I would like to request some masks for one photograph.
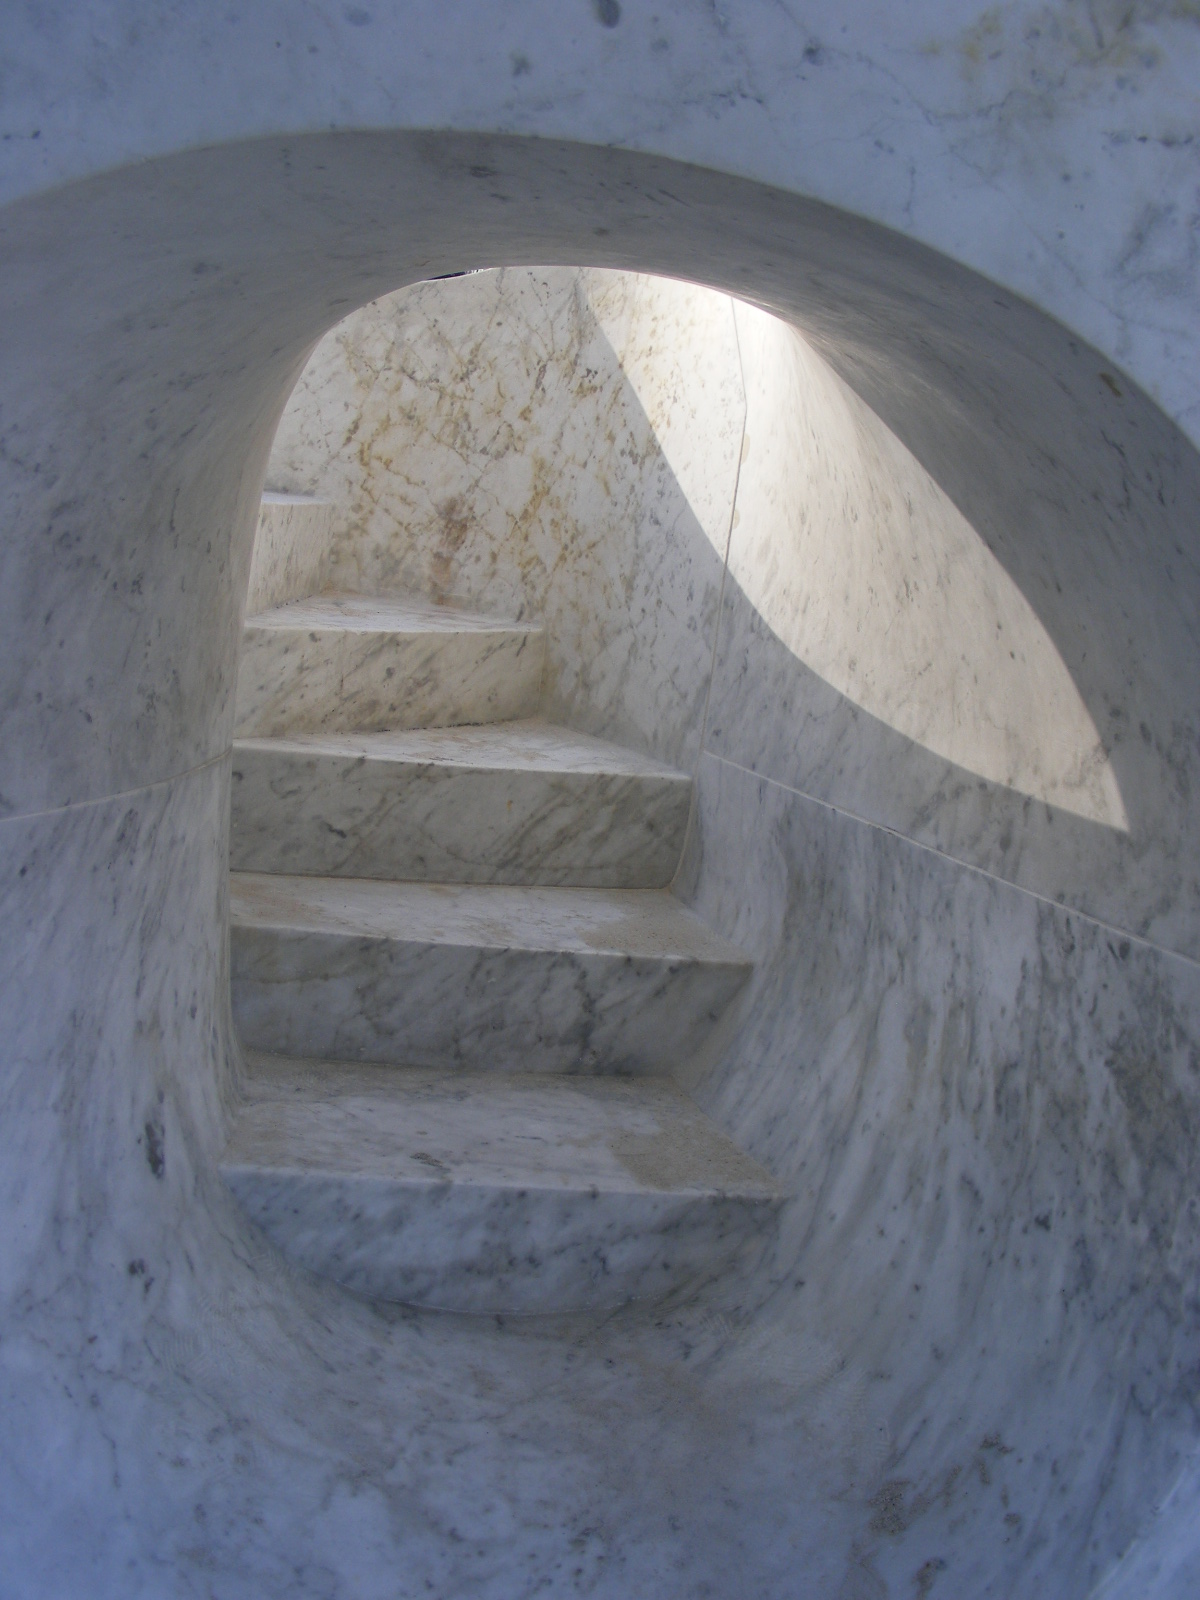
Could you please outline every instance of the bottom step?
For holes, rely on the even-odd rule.
[[[665,1294],[694,1275],[723,1267],[771,1223],[784,1196],[770,1174],[735,1146],[670,1080],[469,1074],[252,1056],[248,1095],[221,1163],[224,1178],[249,1214],[290,1259],[365,1296],[451,1310],[522,1313],[592,1309]]]

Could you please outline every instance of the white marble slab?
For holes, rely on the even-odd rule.
[[[257,1058],[253,1063],[248,1097],[221,1162],[222,1175],[249,1214],[291,1259],[370,1297],[475,1312],[561,1311],[608,1306],[647,1296],[657,1299],[764,1238],[783,1196],[769,1173],[739,1150],[668,1082],[448,1075]]]
[[[420,884],[233,873],[231,881],[232,1000],[240,1035],[248,1047],[289,1055],[495,1071],[613,1073],[671,1072],[696,1054],[749,974],[745,957],[665,892]]]
[[[230,860],[234,870],[459,882],[575,884],[600,887],[662,887],[672,879],[682,850],[691,792],[691,779],[653,760],[568,730],[532,721],[505,725],[239,742],[235,745]]]
[[[461,26],[447,36],[436,73],[397,14],[405,51],[383,70],[370,24],[280,8],[147,30],[129,5],[120,49],[79,10],[20,24],[0,161],[26,199],[4,209],[2,808],[38,814],[6,827],[5,925],[18,930],[4,974],[6,1227],[0,1365],[0,1568],[19,1595],[394,1590],[397,1572],[434,1595],[519,1594],[570,1577],[603,1598],[667,1589],[880,1596],[944,1591],[1085,1597],[1161,1508],[1179,1575],[1196,1537],[1187,1477],[1195,1453],[1194,964],[890,835],[805,803],[786,828],[752,781],[704,858],[725,866],[763,976],[716,1109],[804,1166],[812,1187],[767,1296],[699,1294],[674,1317],[554,1327],[382,1314],[295,1274],[251,1232],[216,1178],[218,1090],[232,1066],[220,997],[223,806],[155,810],[173,779],[226,750],[249,544],[270,433],[311,343],[358,300],[436,271],[544,255],[709,277],[798,318],[998,553],[1047,626],[1119,764],[1150,936],[1182,947],[1194,921],[1195,669],[1194,452],[1138,388],[1195,396],[1194,264],[1189,252],[1193,23],[1179,15],[1012,13],[954,22],[892,7],[860,23],[897,52],[838,47],[846,17],[684,15],[589,33],[569,110],[576,141],[324,131],[369,93],[383,123],[439,84],[489,83],[508,127],[536,128],[537,13],[523,36],[480,30],[501,70],[463,79]],[[780,182],[790,193],[616,148],[622,137]],[[626,40],[637,117],[632,136],[609,119],[613,59]],[[995,284],[1009,280],[1098,337],[1105,355]],[[911,245],[870,216],[933,238],[981,277]],[[763,49],[788,104],[781,122],[755,84]],[[329,92],[306,135],[299,72]],[[697,59],[722,68],[698,102],[686,73]],[[268,99],[288,133],[230,143],[237,130],[269,134]],[[145,1133],[161,1091],[164,1139]],[[841,212],[798,197],[823,185]]]
[[[404,597],[326,595],[304,599],[246,619],[239,662],[235,736],[268,737],[323,731],[364,731],[495,722],[532,717],[538,710],[544,667],[544,634],[536,625],[509,623]]]

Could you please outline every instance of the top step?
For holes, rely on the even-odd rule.
[[[263,493],[253,548],[246,607],[248,614],[281,604],[321,589],[321,576],[332,538],[336,508],[331,501],[304,495]]]
[[[493,723],[530,717],[536,709],[541,689],[545,649],[543,629],[534,624],[496,619],[406,598],[333,594],[311,596],[246,617],[237,688],[236,736],[265,738],[329,732],[370,732]]]

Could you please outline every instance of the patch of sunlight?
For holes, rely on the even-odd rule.
[[[673,313],[656,331],[661,344],[673,320],[693,338],[709,336],[715,349],[730,343],[722,303],[736,326],[745,408],[745,440],[728,559],[730,576],[782,644],[802,663],[867,713],[927,750],[982,778],[1114,829],[1129,831],[1126,810],[1099,732],[1053,640],[1014,580],[924,467],[788,324],[767,313],[704,288],[675,284]],[[664,417],[658,440],[683,490],[696,495],[698,520],[721,556],[726,535],[709,478],[711,466],[689,441],[711,429],[681,426],[699,403],[736,407],[734,387],[705,384],[668,409],[651,360],[624,357],[627,375],[651,419]]]

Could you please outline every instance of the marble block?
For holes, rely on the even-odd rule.
[[[612,1073],[665,1072],[694,1054],[750,973],[747,958],[665,891],[423,884],[234,873],[231,878],[231,954],[234,1015],[243,1041],[250,1047],[291,1055],[505,1071]]]
[[[237,687],[236,733],[244,737],[267,737],[324,731],[367,731],[494,722],[531,717],[539,706],[546,647],[542,630],[535,625],[492,619],[407,598],[320,594],[248,618],[243,635]]]
[[[850,1436],[858,1406],[890,1431],[896,1453],[880,1476],[904,1507],[877,1553],[882,1589],[846,1587],[841,1594],[904,1596],[932,1550],[954,1556],[947,1596],[1042,1595],[1084,1600],[1151,1504],[1166,1495],[1193,1447],[1200,1332],[1193,1291],[1200,1269],[1200,967],[706,754],[697,773],[697,812],[705,865],[696,910],[755,959],[736,1042],[714,1072],[681,1080],[730,1135],[793,1187],[770,1277],[782,1285],[780,1346],[816,1336],[839,1354],[848,1396],[836,1425]],[[1011,1504],[999,1503],[997,1475],[978,1483],[979,1504],[971,1511],[972,1446],[1001,1436],[1009,1453]]]
[[[493,726],[238,741],[234,747],[231,864],[235,870],[457,882],[572,884],[597,887],[663,887],[671,880],[681,855],[690,803],[691,779],[658,762],[569,730],[531,721]]]
[[[365,1296],[460,1311],[519,1312],[596,1308],[664,1294],[737,1255],[770,1228],[784,1194],[768,1172],[734,1145],[673,1085],[665,1081],[450,1075],[392,1068],[332,1066],[256,1056],[245,1105],[220,1164],[226,1181],[253,1219],[292,1260]]]
[[[266,492],[262,498],[253,546],[246,609],[248,615],[303,597],[320,589],[322,568],[332,539],[335,506],[327,499],[308,495]]]

